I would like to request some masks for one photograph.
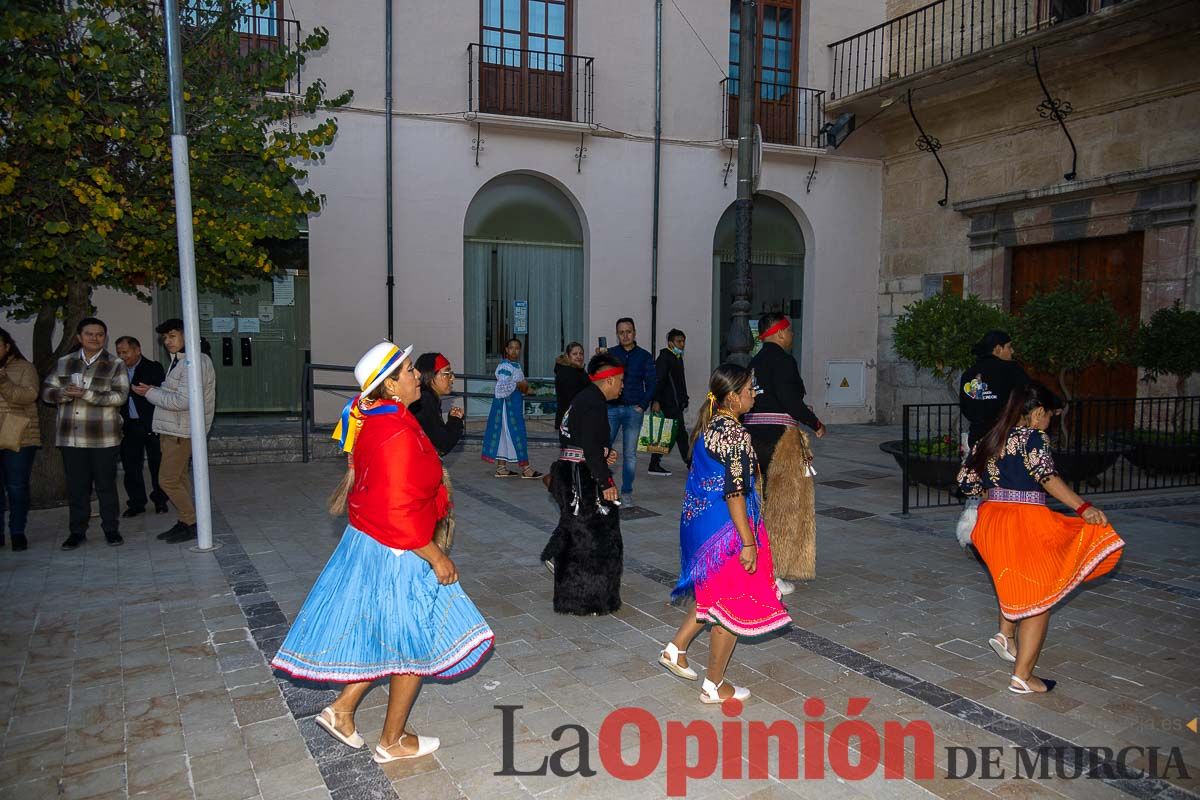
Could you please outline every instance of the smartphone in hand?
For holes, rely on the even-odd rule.
[[[602,349],[607,349],[607,339],[604,335],[598,338],[598,347]]]

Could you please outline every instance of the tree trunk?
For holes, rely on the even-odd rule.
[[[58,360],[78,346],[74,332],[79,322],[92,311],[90,287],[77,285],[70,287],[65,305],[46,304],[39,311],[34,324],[32,360],[41,382],[52,373]],[[39,402],[38,409],[42,445],[35,458],[31,478],[31,504],[33,508],[57,507],[66,504],[66,484],[61,455],[55,443],[57,408]],[[53,341],[60,308],[63,312],[63,335],[56,347]]]
[[[1071,443],[1071,435],[1068,423],[1068,418],[1071,411],[1071,407],[1073,398],[1067,382],[1068,373],[1066,370],[1060,370],[1057,377],[1062,397],[1064,401],[1064,406],[1060,418],[1060,424],[1063,449]]]

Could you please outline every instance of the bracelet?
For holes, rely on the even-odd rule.
[[[744,544],[742,545],[742,549],[750,548],[752,547],[756,547],[756,543],[753,543],[749,544]]]
[[[1075,509],[1076,514],[1081,516],[1084,512],[1093,506],[1090,502],[1084,501],[1080,506]]]

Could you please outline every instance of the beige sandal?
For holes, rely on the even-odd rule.
[[[350,714],[354,712],[340,712],[326,706],[314,719],[315,723],[324,729],[332,736],[347,746],[357,749],[362,748],[366,742],[356,730],[348,736],[340,732],[336,726],[336,714]]]
[[[406,732],[402,734],[393,747],[399,744],[407,736],[416,738],[418,743],[417,752],[405,755],[393,755],[389,748],[385,748],[380,744],[376,746],[373,760],[377,763],[382,764],[397,760],[411,759],[426,756],[437,750],[440,746],[440,740],[435,737],[428,737]]]

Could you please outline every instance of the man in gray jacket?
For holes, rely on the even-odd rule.
[[[215,408],[215,371],[209,356],[196,349],[193,353],[185,355],[185,342],[183,320],[176,318],[164,322],[155,329],[171,357],[164,383],[157,387],[144,384],[133,385],[130,390],[146,399],[156,407],[152,430],[159,435],[162,457],[159,473],[159,483],[178,510],[178,521],[173,527],[158,535],[158,539],[171,543],[182,543],[197,538],[195,506],[192,497],[189,472],[192,433],[190,429],[188,380],[185,357],[200,359],[206,427],[203,436],[211,429]]]

